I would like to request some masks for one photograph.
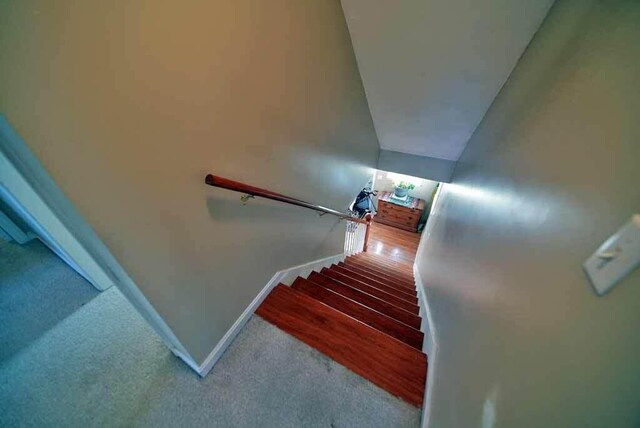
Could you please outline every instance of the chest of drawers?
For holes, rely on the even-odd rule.
[[[417,231],[418,224],[423,212],[425,204],[424,200],[418,199],[414,207],[407,207],[393,203],[390,198],[391,192],[381,192],[378,201],[378,212],[374,219],[374,221],[410,231],[415,232]]]

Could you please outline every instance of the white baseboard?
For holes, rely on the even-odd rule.
[[[432,318],[426,294],[426,289],[422,281],[417,265],[414,262],[413,270],[418,292],[420,311],[423,321],[421,329],[425,334],[425,340],[423,344],[423,352],[427,353],[428,363],[425,390],[425,394],[423,404],[421,426],[423,428],[428,428],[430,424],[431,407],[433,395],[432,392],[435,378],[438,349],[437,333]]]
[[[422,319],[420,330],[425,334],[422,351],[428,355],[432,354],[433,348],[433,337],[431,315],[429,310],[424,288],[417,266],[414,263],[413,270],[414,276],[418,293],[418,305],[420,310],[419,314]]]
[[[290,286],[297,276],[307,277],[313,270],[318,270],[344,260],[345,254],[339,254],[296,266],[276,272],[270,280],[263,288],[217,344],[201,365],[198,366],[191,358],[187,358],[174,350],[174,353],[179,357],[202,377],[206,376],[214,366],[234,339],[242,329],[258,307],[276,285],[282,283]]]

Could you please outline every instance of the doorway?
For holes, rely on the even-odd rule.
[[[199,367],[169,327],[86,221],[82,217],[21,138],[10,125],[4,116],[0,115],[0,194],[5,205],[13,210],[12,216],[19,216],[22,222],[29,226],[29,231],[71,269],[93,286],[98,291],[104,291],[114,286],[154,330],[170,350],[197,372]],[[28,248],[43,259],[49,259],[44,249],[37,243]],[[6,257],[20,257],[18,247],[5,247]],[[8,234],[3,230],[3,236]],[[25,252],[24,257],[29,258]]]

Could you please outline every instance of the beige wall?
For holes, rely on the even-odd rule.
[[[433,390],[432,427],[640,427],[640,270],[636,270],[604,297],[596,297],[581,267],[584,260],[608,237],[640,209],[640,1],[611,1],[558,1],[471,140],[454,173],[453,184],[445,185],[423,239],[418,261],[438,335],[439,346]]]
[[[378,169],[419,177],[440,182],[450,182],[452,174],[455,168],[456,162],[442,159],[414,155],[386,150],[380,150],[380,153],[377,165]]]
[[[201,362],[276,270],[339,253],[342,249],[343,225],[331,217],[266,201],[253,201],[242,207],[237,194],[204,186],[203,179],[208,171],[343,210],[371,175],[379,150],[339,1],[253,0],[249,1],[126,2],[4,1],[0,8],[0,108],[82,214],[93,227],[197,361]]]

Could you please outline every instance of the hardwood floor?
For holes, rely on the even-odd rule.
[[[421,351],[424,335],[420,330],[421,323],[413,267],[420,235],[374,222],[371,227],[368,251],[347,257],[344,261],[310,273],[307,278],[298,277],[290,288],[279,283],[256,311],[258,315],[389,392],[416,406],[422,405],[428,357]]]
[[[310,296],[368,325],[410,345],[421,351],[424,338],[424,334],[420,331],[409,326],[395,319],[358,302],[350,299],[308,280],[298,277],[291,287]]]
[[[269,295],[256,312],[268,321],[329,356],[336,361],[393,394],[401,397],[410,403],[417,406],[422,405],[427,365],[426,355],[412,347],[339,311],[332,308],[309,296],[284,285],[278,285]]]
[[[419,329],[421,324],[421,318],[417,315],[396,306],[388,302],[349,286],[328,276],[313,271],[307,278],[316,284],[340,294],[354,301],[358,302],[379,312],[387,315],[399,321],[416,329]]]
[[[421,235],[417,233],[407,231],[373,221],[371,229],[368,246],[368,253],[383,256],[384,258],[404,264],[413,265]]]

